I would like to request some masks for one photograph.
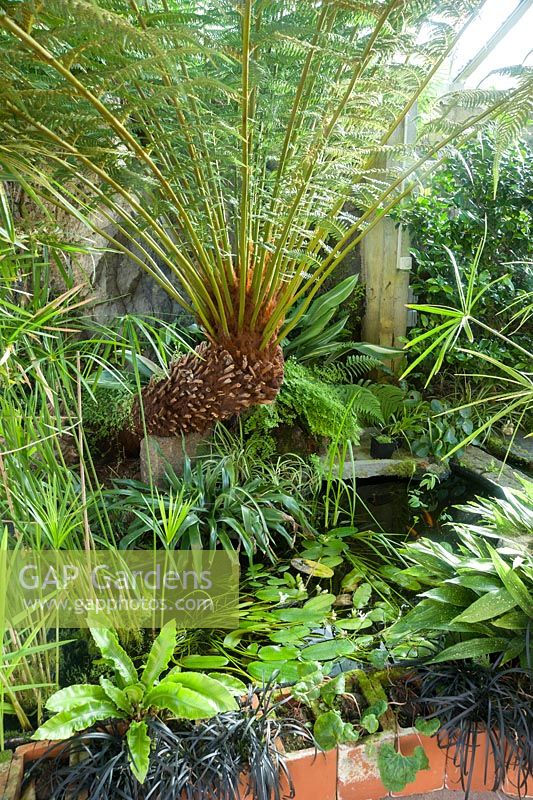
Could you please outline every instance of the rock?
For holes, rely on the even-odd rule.
[[[421,480],[424,475],[428,473],[436,474],[439,480],[443,480],[449,475],[450,469],[447,463],[433,459],[415,457],[410,453],[401,449],[396,451],[390,459],[374,459],[370,457],[370,440],[371,430],[367,430],[362,433],[360,445],[352,448],[352,458],[344,463],[342,467],[342,478],[346,480],[357,479],[366,479],[380,477],[393,477],[417,480]],[[323,459],[326,467],[328,459]]]
[[[145,483],[153,482],[155,486],[161,487],[165,486],[165,475],[169,465],[178,476],[182,473],[186,457],[194,459],[209,439],[209,434],[203,433],[191,433],[180,437],[171,437],[147,436],[141,441],[140,458],[141,480]]]
[[[469,446],[460,458],[454,462],[454,470],[464,476],[475,479],[492,493],[497,496],[502,496],[503,488],[522,489],[520,477],[528,480],[528,476],[518,470],[512,468],[494,456],[475,446]]]

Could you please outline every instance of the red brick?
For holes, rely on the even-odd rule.
[[[313,748],[285,754],[285,761],[294,789],[294,800],[308,800],[317,796],[317,791],[319,791],[320,800],[336,800],[337,794],[337,748],[322,753]],[[284,776],[281,782],[282,796],[290,794],[287,780]]]
[[[453,747],[447,751],[446,766],[446,778],[445,785],[446,789],[464,791],[468,785],[472,791],[493,791],[495,776],[495,762],[490,744],[487,751],[488,739],[486,733],[479,732],[477,736],[475,750],[475,757],[474,766],[472,767],[473,748],[471,746],[468,753],[468,773],[462,776],[456,753]],[[470,780],[470,772],[472,775]]]
[[[338,771],[337,796],[338,800],[379,800],[389,794],[382,782],[379,773],[377,762],[378,749],[381,744],[387,742],[394,742],[395,738],[394,734],[386,733],[369,739],[364,743],[352,746],[340,745],[338,759]]]

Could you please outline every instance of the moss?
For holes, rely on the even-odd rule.
[[[12,757],[12,751],[8,750],[0,750],[0,764],[6,763],[10,761]]]
[[[244,427],[246,435],[256,443],[257,451],[263,458],[270,456],[278,450],[273,432],[284,427],[298,427],[304,433],[316,438],[319,449],[322,437],[333,439],[338,437],[342,440],[350,439],[355,442],[359,441],[360,428],[355,411],[347,412],[346,404],[340,395],[337,386],[321,379],[317,371],[292,361],[288,361],[285,366],[285,376],[283,385],[275,403],[255,408],[245,420]]]
[[[416,461],[412,459],[394,459],[390,466],[384,470],[383,474],[388,474],[402,478],[411,478],[416,473],[417,467]]]
[[[130,427],[132,406],[135,395],[128,389],[110,389],[103,387],[97,387],[94,391],[92,396],[86,391],[83,398],[83,416],[85,425],[91,430],[97,440],[109,439],[121,431]]]

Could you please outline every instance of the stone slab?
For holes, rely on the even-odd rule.
[[[528,479],[527,475],[518,470],[511,467],[496,457],[475,446],[469,446],[461,457],[454,461],[454,470],[466,477],[473,478],[483,485],[493,494],[501,497],[503,488],[521,489],[522,485],[519,478]]]
[[[450,475],[450,469],[447,463],[431,458],[421,458],[413,456],[409,451],[401,449],[397,450],[390,459],[375,459],[370,457],[370,441],[372,430],[368,429],[362,432],[360,444],[352,448],[352,458],[344,462],[342,470],[342,479],[349,480],[355,478],[359,480],[384,477],[389,478],[403,478],[418,481],[427,473],[435,473],[441,481]],[[322,462],[326,464],[326,458]]]

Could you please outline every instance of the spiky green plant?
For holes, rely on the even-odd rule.
[[[506,130],[514,130],[523,120],[531,79],[515,73],[513,90],[461,94],[466,111],[454,118],[448,105],[436,107],[413,145],[405,146],[402,132],[406,119],[447,57],[482,0],[206,0],[200,3],[189,0],[3,0],[0,4],[1,158],[15,174],[25,176],[58,211],[76,215],[144,269],[202,324],[208,341],[176,361],[167,378],[146,386],[135,416],[140,430],[143,414],[147,431],[164,435],[208,428],[213,421],[274,398],[284,376],[280,343],[298,323],[328,276],[362,238],[424,175],[448,144],[471,133],[497,112],[505,114]],[[286,324],[287,313],[297,303],[297,310]]]

